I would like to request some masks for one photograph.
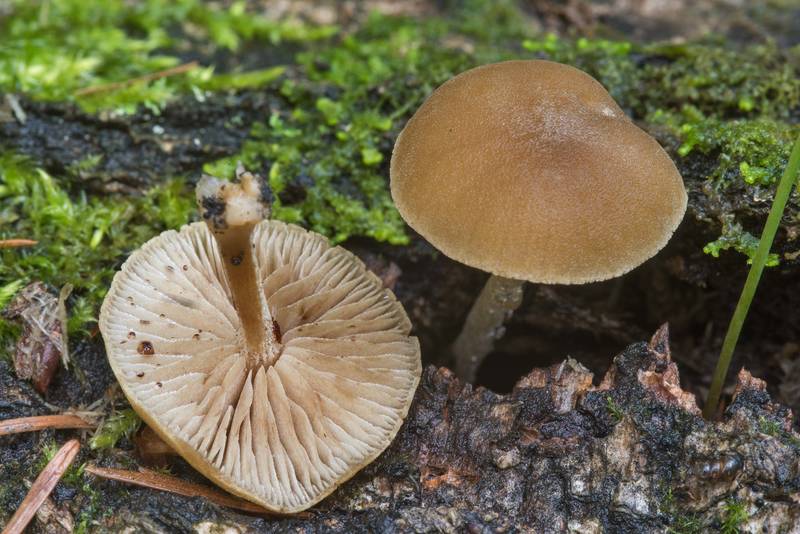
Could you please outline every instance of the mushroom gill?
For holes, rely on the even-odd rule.
[[[101,310],[100,325],[111,366],[132,406],[155,431],[199,471],[226,489],[276,512],[289,513],[303,510],[318,502],[384,450],[396,435],[409,408],[421,372],[419,341],[408,335],[411,326],[403,307],[357,257],[342,248],[331,246],[323,236],[277,221],[246,222],[245,238],[230,234],[240,192],[252,184],[251,178],[240,174],[241,184],[226,184],[237,191],[233,200],[218,195],[224,206],[207,217],[208,224],[196,223],[159,235],[132,254],[115,278]],[[202,182],[198,193],[208,198],[207,188],[215,189]],[[220,212],[228,219],[218,226]]]

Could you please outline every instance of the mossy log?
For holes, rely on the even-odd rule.
[[[790,410],[771,401],[763,382],[741,370],[733,402],[718,423],[703,421],[693,396],[680,388],[677,365],[671,360],[666,325],[648,342],[634,343],[618,355],[598,386],[593,386],[593,374],[573,359],[528,373],[506,396],[460,383],[448,369],[427,367],[406,423],[392,446],[381,457],[319,505],[299,517],[260,517],[244,515],[194,499],[82,477],[99,493],[92,504],[99,512],[88,528],[95,531],[204,532],[272,531],[277,532],[659,532],[697,532],[736,527],[742,532],[789,532],[800,523],[800,437],[792,431]],[[1,417],[43,413],[48,410],[27,385],[21,385],[2,367]],[[3,438],[3,481],[20,480],[19,467],[38,439],[31,434]],[[63,482],[52,497],[53,507],[62,518],[77,512],[87,497]],[[131,465],[131,454],[121,451],[101,461],[110,465]],[[173,469],[179,477],[199,478],[180,461]],[[32,531],[52,531],[54,522],[44,517]],[[8,488],[2,490],[22,497],[25,487]],[[59,443],[69,432],[57,432]]]

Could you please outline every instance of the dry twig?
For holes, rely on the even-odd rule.
[[[85,96],[101,92],[117,90],[137,83],[154,81],[159,79],[184,73],[192,70],[198,67],[196,60],[188,63],[180,65],[160,71],[151,73],[120,82],[116,82],[86,87],[78,90],[73,94],[77,97]]]
[[[0,421],[0,436],[12,434],[37,431],[47,429],[90,429],[96,427],[78,416],[62,414],[60,415],[50,415],[29,417],[10,419]]]
[[[25,239],[8,239],[6,240],[0,240],[0,249],[7,248],[15,248],[33,246],[39,243],[35,240]]]
[[[42,504],[48,497],[79,451],[80,445],[78,440],[73,439],[67,442],[54,456],[37,478],[20,506],[3,531],[3,534],[21,534]]]
[[[90,464],[86,466],[85,471],[99,477],[149,488],[173,493],[189,497],[202,497],[216,504],[260,515],[273,515],[262,507],[238,497],[218,491],[206,486],[190,482],[142,468],[138,471],[132,471],[109,468],[103,468]]]

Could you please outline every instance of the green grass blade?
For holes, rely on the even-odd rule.
[[[721,392],[736,344],[763,271],[766,262],[783,213],[800,169],[800,136],[794,145],[787,165],[781,178],[757,249],[743,289],[728,328],[714,374],[708,397],[704,409],[704,416],[709,419],[715,412],[719,402]]]

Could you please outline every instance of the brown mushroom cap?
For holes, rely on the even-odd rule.
[[[391,193],[403,218],[438,249],[458,261],[505,277],[548,283],[583,283],[611,278],[626,273],[662,249],[683,217],[687,201],[682,179],[671,159],[655,140],[631,122],[607,92],[595,79],[576,68],[548,61],[534,60],[491,64],[464,72],[439,87],[412,117],[397,140],[391,162]]]
[[[353,255],[340,247],[331,247],[324,237],[281,222],[263,221],[254,228],[252,242],[257,275],[282,350],[274,365],[263,365],[245,353],[241,326],[221,264],[216,242],[205,224],[197,223],[159,235],[132,254],[114,280],[101,311],[100,322],[110,363],[131,405],[153,429],[199,471],[228,490],[279,513],[297,512],[318,502],[384,450],[396,435],[409,408],[421,371],[418,340],[409,336],[410,322],[391,292]]]

